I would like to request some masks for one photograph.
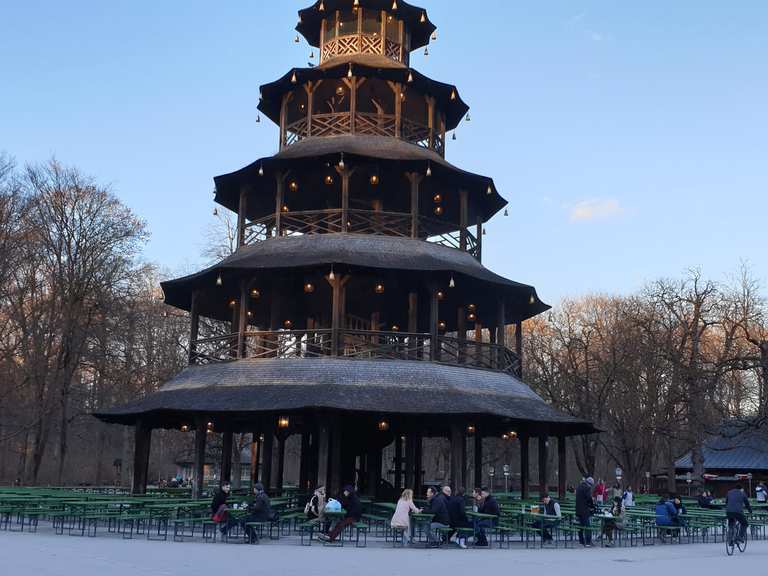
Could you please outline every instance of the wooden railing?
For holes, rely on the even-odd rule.
[[[363,112],[357,111],[354,116],[354,130],[356,134],[396,137],[425,148],[431,148],[440,154],[444,155],[444,141],[442,135],[436,130],[432,130],[432,142],[430,147],[430,127],[407,118],[401,118],[402,125],[399,134],[395,115],[371,112]],[[283,144],[288,147],[309,137],[322,137],[348,134],[352,133],[352,114],[348,111],[312,114],[311,129],[307,117],[303,117],[287,125]]]
[[[296,330],[245,332],[241,342],[237,333],[198,340],[193,343],[192,364],[203,365],[232,361],[238,359],[267,359],[314,358],[335,356],[354,359],[430,361],[445,364],[498,371],[520,376],[521,363],[516,353],[501,345],[461,339],[439,335],[434,347],[431,335],[427,333],[414,333],[345,329],[338,331],[338,344],[334,347],[334,332],[330,329]]]
[[[350,233],[380,236],[411,237],[411,215],[406,213],[360,210],[348,210],[347,215],[347,224],[346,231]],[[316,211],[286,212],[281,214],[281,236],[294,236],[337,233],[344,232],[341,209],[329,209]],[[461,250],[461,231],[443,232],[446,224],[433,218],[419,217],[419,238],[433,243]],[[277,224],[275,214],[246,223],[245,244],[251,244],[277,237]],[[466,232],[466,251],[477,258],[478,248],[476,237],[468,228]]]
[[[327,40],[323,45],[321,56],[321,64],[333,58],[347,55],[362,54],[382,54],[391,59],[400,62],[401,58],[400,44],[387,40],[382,46],[382,37],[356,33]]]

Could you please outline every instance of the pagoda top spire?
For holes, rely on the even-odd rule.
[[[427,45],[436,35],[436,26],[429,20],[426,10],[399,0],[318,0],[311,6],[299,11],[299,21],[295,29],[303,35],[309,44],[320,49],[320,65],[337,58],[361,54],[382,56],[390,61],[407,66],[410,52]]]

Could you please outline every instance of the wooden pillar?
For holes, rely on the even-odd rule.
[[[350,182],[353,170],[346,168],[341,168],[337,166],[336,169],[341,179],[341,232],[344,233],[348,232],[349,226],[349,206]]]
[[[285,147],[286,143],[287,129],[287,105],[291,94],[292,93],[288,92],[283,95],[281,103],[280,113],[280,117],[279,148],[281,150]]]
[[[482,436],[479,430],[476,429],[474,437],[474,488],[479,488],[483,486],[482,473]]]
[[[332,288],[332,308],[331,329],[332,333],[331,338],[331,356],[338,356],[340,351],[341,337],[344,315],[344,291],[346,283],[349,281],[349,275],[344,277],[334,274],[334,278],[330,279],[330,275],[326,278]]]
[[[411,238],[419,238],[419,190],[420,184],[424,177],[423,175],[416,172],[409,172],[404,174],[410,183],[410,200],[411,222]]]
[[[189,356],[189,364],[193,363],[195,361],[197,349],[197,343],[199,332],[199,291],[194,290],[191,295],[190,320],[190,333]]]
[[[252,432],[251,453],[251,465],[250,469],[251,489],[259,480],[260,441],[258,432]]]
[[[566,437],[563,435],[558,435],[558,495],[559,499],[564,500],[566,496],[567,478],[566,442]]]
[[[242,280],[240,284],[240,298],[238,310],[239,311],[238,332],[238,343],[237,354],[238,358],[242,358],[246,357],[246,343],[245,338],[248,331],[248,314],[249,300],[248,283],[246,280]]]
[[[247,194],[245,189],[242,189],[240,193],[238,211],[237,246],[240,247],[244,246],[245,242],[246,213],[247,211]]]
[[[278,464],[276,474],[275,490],[278,496],[282,496],[283,489],[284,475],[285,451],[287,435],[286,433],[279,433],[277,446],[278,452]]]
[[[276,180],[276,195],[275,232],[276,237],[280,237],[282,234],[282,210],[284,203],[285,173],[281,172],[277,172],[275,176]]]
[[[527,432],[519,434],[520,447],[521,469],[520,476],[521,474],[521,497],[526,500],[529,496],[529,436]]]
[[[504,361],[506,342],[506,310],[504,298],[502,296],[497,303],[496,337],[496,342],[499,346],[499,354],[497,360],[497,367],[502,369],[504,365]]]
[[[370,448],[367,453],[367,473],[368,493],[372,498],[376,499],[377,490],[381,476],[381,470],[382,448],[377,445]]]
[[[468,223],[468,192],[465,190],[460,190],[460,249],[463,251],[467,251],[468,245],[468,237],[467,233]]]
[[[342,487],[342,432],[341,427],[337,420],[333,420],[331,428],[330,457],[329,490],[326,491],[330,495],[338,495]]]
[[[519,363],[518,376],[522,377],[523,365],[523,342],[522,325],[522,321],[516,321],[515,342],[515,351],[518,357]]]
[[[353,134],[356,132],[356,122],[357,100],[357,93],[358,83],[357,78],[353,77],[352,79],[346,79],[344,80],[349,89],[350,95],[350,133]]]
[[[418,293],[414,291],[410,291],[408,299],[408,332],[412,334],[418,332]]]
[[[463,363],[465,358],[466,336],[466,312],[465,307],[461,306],[457,308],[457,327],[458,349],[458,357],[457,359],[459,363]]]
[[[273,456],[274,434],[271,425],[263,432],[264,438],[262,444],[262,462],[263,460],[262,467],[261,479],[267,491],[272,490],[272,464]]]
[[[435,109],[435,99],[430,96],[425,96],[428,117],[427,122],[428,129],[429,133],[428,140],[428,145],[429,149],[434,150],[435,148],[435,127],[434,123]]]
[[[464,428],[458,424],[452,424],[450,432],[451,438],[451,480],[454,490],[465,486],[466,444],[466,439],[464,433]]]
[[[232,476],[232,462],[233,440],[233,432],[229,431],[225,431],[222,435],[222,450],[220,468],[220,485],[226,482],[231,482]]]
[[[148,469],[151,444],[151,436],[152,430],[139,419],[135,424],[134,436],[135,440],[134,447],[133,479],[132,486],[132,494],[137,495],[141,495],[146,494],[148,479]]]
[[[325,486],[328,488],[329,482],[329,473],[330,431],[329,422],[325,419],[321,419],[318,426],[318,461],[317,470],[316,487]]]
[[[206,450],[207,430],[207,424],[205,419],[198,419],[195,429],[194,464],[193,477],[193,488],[192,495],[193,499],[201,499],[204,488],[204,471]]]
[[[314,94],[315,82],[309,81],[304,86],[307,98],[307,121],[306,136],[311,138],[312,134],[312,125],[314,102]],[[325,26],[321,26],[321,32],[324,27]],[[320,51],[322,55],[322,47]]]
[[[430,290],[430,340],[431,360],[434,362],[440,361],[439,325],[439,300],[438,296],[439,288],[433,286]]]
[[[310,442],[310,430],[304,429],[301,434],[301,450],[299,468],[299,487],[301,491],[306,491],[310,488],[309,471],[312,458]]]
[[[545,434],[538,437],[538,460],[539,482],[539,493],[542,498],[548,491],[548,477],[547,464],[548,460],[547,456],[548,446],[548,438]]]
[[[476,222],[476,230],[477,246],[476,259],[481,262],[482,260],[482,253],[483,231],[483,226],[482,217],[478,214]]]
[[[422,484],[423,480],[422,474],[423,464],[423,451],[422,434],[419,432],[414,434],[414,490],[416,494],[421,494],[423,488]]]
[[[405,479],[404,488],[409,488],[413,490],[417,497],[421,495],[415,492],[415,445],[413,433],[409,433],[406,437],[405,444]]]

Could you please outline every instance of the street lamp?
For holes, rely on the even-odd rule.
[[[503,472],[505,479],[505,494],[509,494],[509,485],[510,467],[508,464],[504,464],[503,467]]]

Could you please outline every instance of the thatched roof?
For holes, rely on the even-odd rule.
[[[459,169],[431,150],[396,138],[364,135],[341,135],[337,136],[308,138],[286,148],[274,156],[262,158],[239,170],[215,178],[215,202],[238,213],[240,192],[244,189],[248,191],[248,205],[247,216],[252,220],[274,211],[276,190],[275,172],[293,169],[302,172],[314,166],[318,169],[327,163],[334,165],[338,163],[341,153],[345,153],[345,160],[350,166],[373,160],[384,170],[392,168],[404,172],[411,170],[425,172],[428,162],[433,173],[432,180],[440,183],[446,192],[467,189],[469,196],[469,202],[473,212],[485,222],[507,205],[507,201],[499,194],[491,178]]]
[[[320,409],[387,415],[489,416],[509,419],[510,425],[527,424],[545,425],[560,434],[584,434],[596,431],[590,423],[563,414],[552,408],[521,381],[506,373],[436,364],[428,362],[384,360],[380,361],[327,358],[308,359],[280,359],[242,360],[206,366],[190,366],[155,393],[144,398],[97,414],[98,418],[110,423],[131,424],[141,415],[179,419],[179,413],[218,415]]]
[[[397,1],[397,11],[392,11],[392,0],[359,0],[360,7],[387,11],[399,19],[404,21],[411,36],[411,49],[415,50],[428,44],[431,35],[437,27],[428,19],[425,9],[410,4],[401,0]],[[319,47],[321,21],[336,10],[349,10],[351,6],[351,0],[323,0],[325,11],[321,12],[318,7],[322,3],[318,0],[311,6],[299,11],[299,22],[296,27],[297,31],[305,37],[309,44],[315,47]]]

